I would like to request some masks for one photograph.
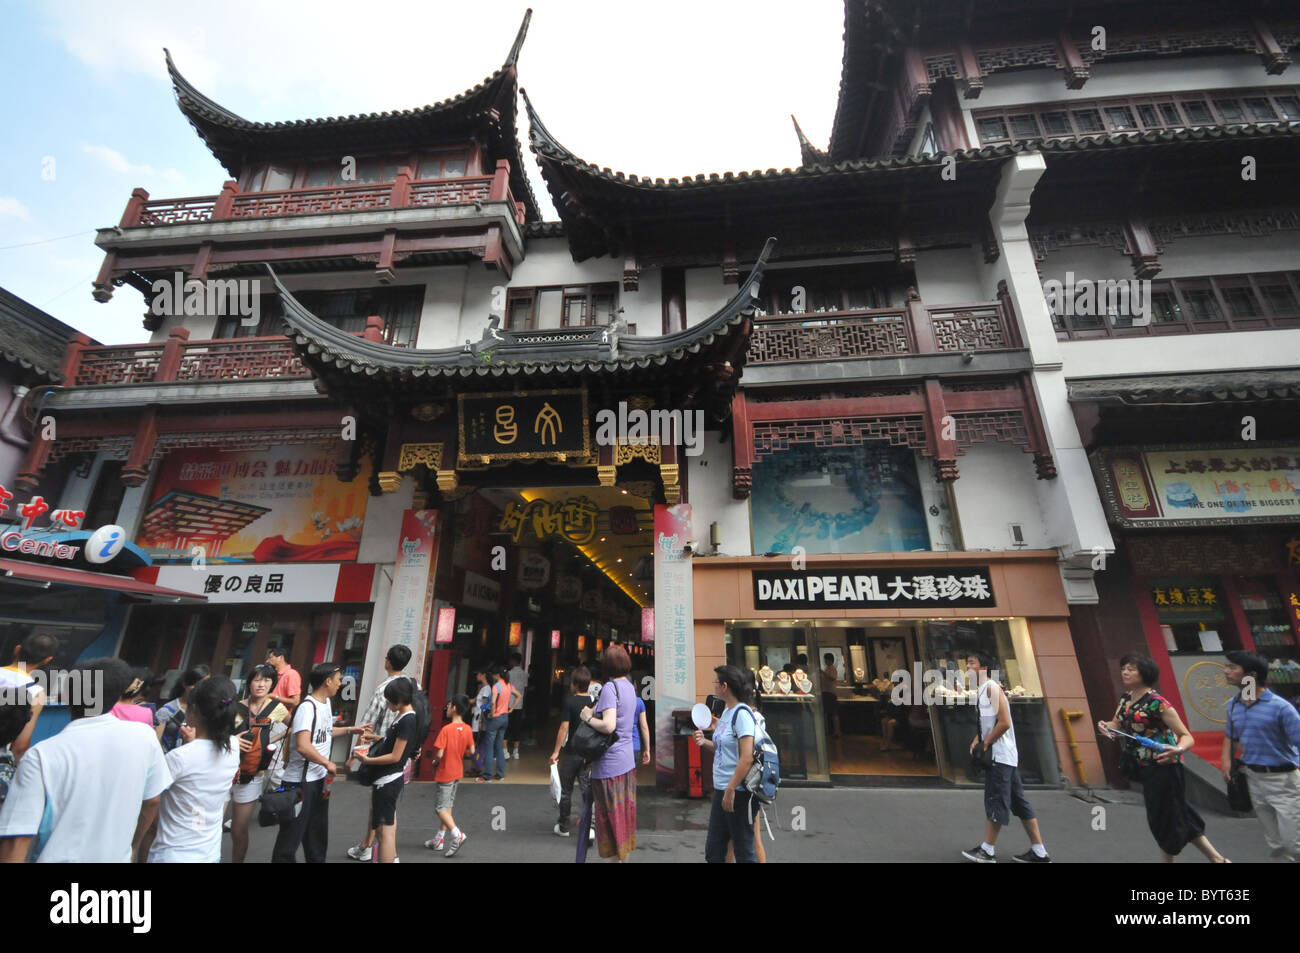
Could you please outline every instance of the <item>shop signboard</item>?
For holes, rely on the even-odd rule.
[[[513,501],[507,503],[497,529],[510,533],[514,542],[518,543],[529,528],[538,541],[553,537],[561,538],[576,545],[583,545],[591,542],[595,535],[600,507],[586,495],[562,500],[534,499],[526,502],[522,507]]]
[[[929,567],[883,570],[872,570],[838,566],[811,570],[756,570],[752,573],[755,610],[795,609],[948,608],[992,608],[996,603],[988,566]]]
[[[674,766],[674,727],[672,713],[678,709],[689,709],[696,702],[692,562],[686,544],[693,539],[691,504],[683,503],[672,506],[658,505],[654,506],[654,564],[656,624],[655,702],[657,776],[661,787],[671,783]]]
[[[459,466],[472,466],[506,460],[555,460],[560,462],[584,460],[590,456],[591,448],[586,390],[576,389],[470,394],[458,396],[459,430]]]
[[[200,555],[207,563],[347,562],[356,560],[369,496],[369,463],[363,459],[361,471],[350,484],[338,481],[331,449],[306,445],[290,445],[255,451],[226,452],[213,448],[188,448],[171,451],[164,459],[136,541],[157,562],[189,562]]]
[[[211,566],[199,570],[189,564],[182,566],[156,566],[137,569],[132,574],[138,580],[182,592],[206,596],[208,603],[299,603],[369,602],[374,564],[236,564]]]
[[[578,603],[582,597],[583,593],[581,581],[578,576],[565,573],[557,574],[555,592],[555,601],[560,604],[570,605]]]
[[[501,588],[495,581],[466,570],[464,589],[462,601],[469,606],[495,612],[500,602]]]
[[[521,589],[528,590],[536,590],[544,588],[550,580],[551,564],[549,559],[540,553],[529,552],[522,555],[519,561],[518,576],[518,582]]]
[[[1112,519],[1122,526],[1136,528],[1167,526],[1209,526],[1230,523],[1300,522],[1300,447],[1259,445],[1254,447],[1210,446],[1194,447],[1141,448],[1137,447],[1112,448],[1093,454],[1093,464],[1102,485],[1104,497]]]
[[[654,642],[655,628],[654,623],[655,615],[655,611],[654,607],[642,607],[641,634],[641,641],[646,642]]]
[[[451,644],[454,640],[456,609],[452,606],[443,606],[438,609],[435,639],[435,644]]]

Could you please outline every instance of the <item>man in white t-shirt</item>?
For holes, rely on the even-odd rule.
[[[0,692],[16,692],[21,689],[26,691],[32,711],[26,726],[9,747],[14,759],[19,761],[30,746],[36,722],[46,702],[46,695],[33,677],[33,673],[51,662],[59,647],[59,639],[46,633],[30,633],[13,651],[13,663],[0,669]]]
[[[295,711],[291,727],[290,756],[282,778],[285,785],[301,787],[302,797],[296,817],[282,824],[272,854],[272,863],[295,863],[298,846],[302,844],[305,860],[309,863],[325,863],[328,838],[328,798],[325,781],[338,773],[339,767],[329,759],[333,738],[340,735],[363,733],[369,725],[350,727],[334,726],[331,700],[342,684],[341,667],[336,663],[325,662],[314,666],[309,677],[310,693]]]
[[[978,863],[995,863],[995,844],[1001,828],[1009,824],[1012,815],[1020,818],[1031,841],[1031,849],[1013,858],[1019,863],[1047,863],[1051,861],[1042,840],[1035,812],[1027,800],[1018,769],[1018,753],[1008,698],[990,671],[995,661],[981,652],[971,652],[967,660],[967,670],[979,687],[977,693],[979,729],[969,748],[973,757],[977,746],[982,745],[988,759],[985,769],[985,788],[986,836],[983,843],[961,853],[966,860]]]
[[[154,731],[145,725],[118,719],[108,711],[131,683],[130,668],[119,659],[103,658],[84,663],[73,676],[84,679],[80,684],[97,687],[94,697],[76,698],[78,704],[70,705],[72,722],[55,736],[32,747],[19,764],[9,795],[0,811],[0,862],[25,862],[47,807],[52,815],[51,831],[37,859],[40,863],[129,863],[141,838],[153,822],[161,795],[172,781]]]
[[[513,652],[510,658],[512,666],[507,674],[508,680],[518,694],[512,694],[508,716],[506,739],[507,743],[513,743],[513,759],[519,760],[519,746],[524,730],[524,702],[528,679],[527,673],[522,666],[522,654]]]

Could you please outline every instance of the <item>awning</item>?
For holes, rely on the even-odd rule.
[[[124,576],[62,568],[39,563],[32,563],[0,558],[0,585],[7,581],[24,585],[81,587],[113,591],[148,602],[164,604],[202,604],[208,602],[205,596],[161,587]]]
[[[1300,370],[1294,369],[1227,371],[1191,374],[1151,375],[1072,380],[1067,383],[1070,402],[1089,402],[1131,404],[1182,403],[1188,404],[1289,399],[1300,399]]]

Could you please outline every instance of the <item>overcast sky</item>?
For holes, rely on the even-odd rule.
[[[105,344],[145,341],[143,297],[124,285],[107,306],[93,301],[90,288],[103,256],[93,244],[94,228],[116,225],[133,187],[143,187],[155,198],[214,195],[227,176],[175,106],[161,48],[169,47],[181,71],[203,92],[249,121],[277,121],[413,108],[448,98],[481,81],[503,62],[528,3],[511,0],[408,4],[307,2],[272,4],[235,0],[216,5],[144,0],[133,3],[71,2],[4,4],[6,28],[0,42],[0,241],[0,285]],[[798,166],[799,152],[788,114],[795,113],[812,141],[826,147],[839,83],[843,25],[842,0],[666,0],[638,4],[619,0],[533,0],[534,15],[519,63],[520,80],[553,135],[583,159],[618,170],[656,177]],[[521,102],[520,136],[533,185],[547,219],[556,217],[530,152]]]

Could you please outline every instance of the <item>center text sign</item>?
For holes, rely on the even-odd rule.
[[[922,568],[883,571],[837,568],[803,571],[757,570],[753,572],[754,607],[758,610],[768,609],[913,608],[988,608],[996,605],[988,567]]]
[[[586,391],[582,389],[526,391],[515,393],[465,394],[458,396],[459,424],[459,461],[462,466],[512,459],[561,460],[589,457],[591,450]]]

